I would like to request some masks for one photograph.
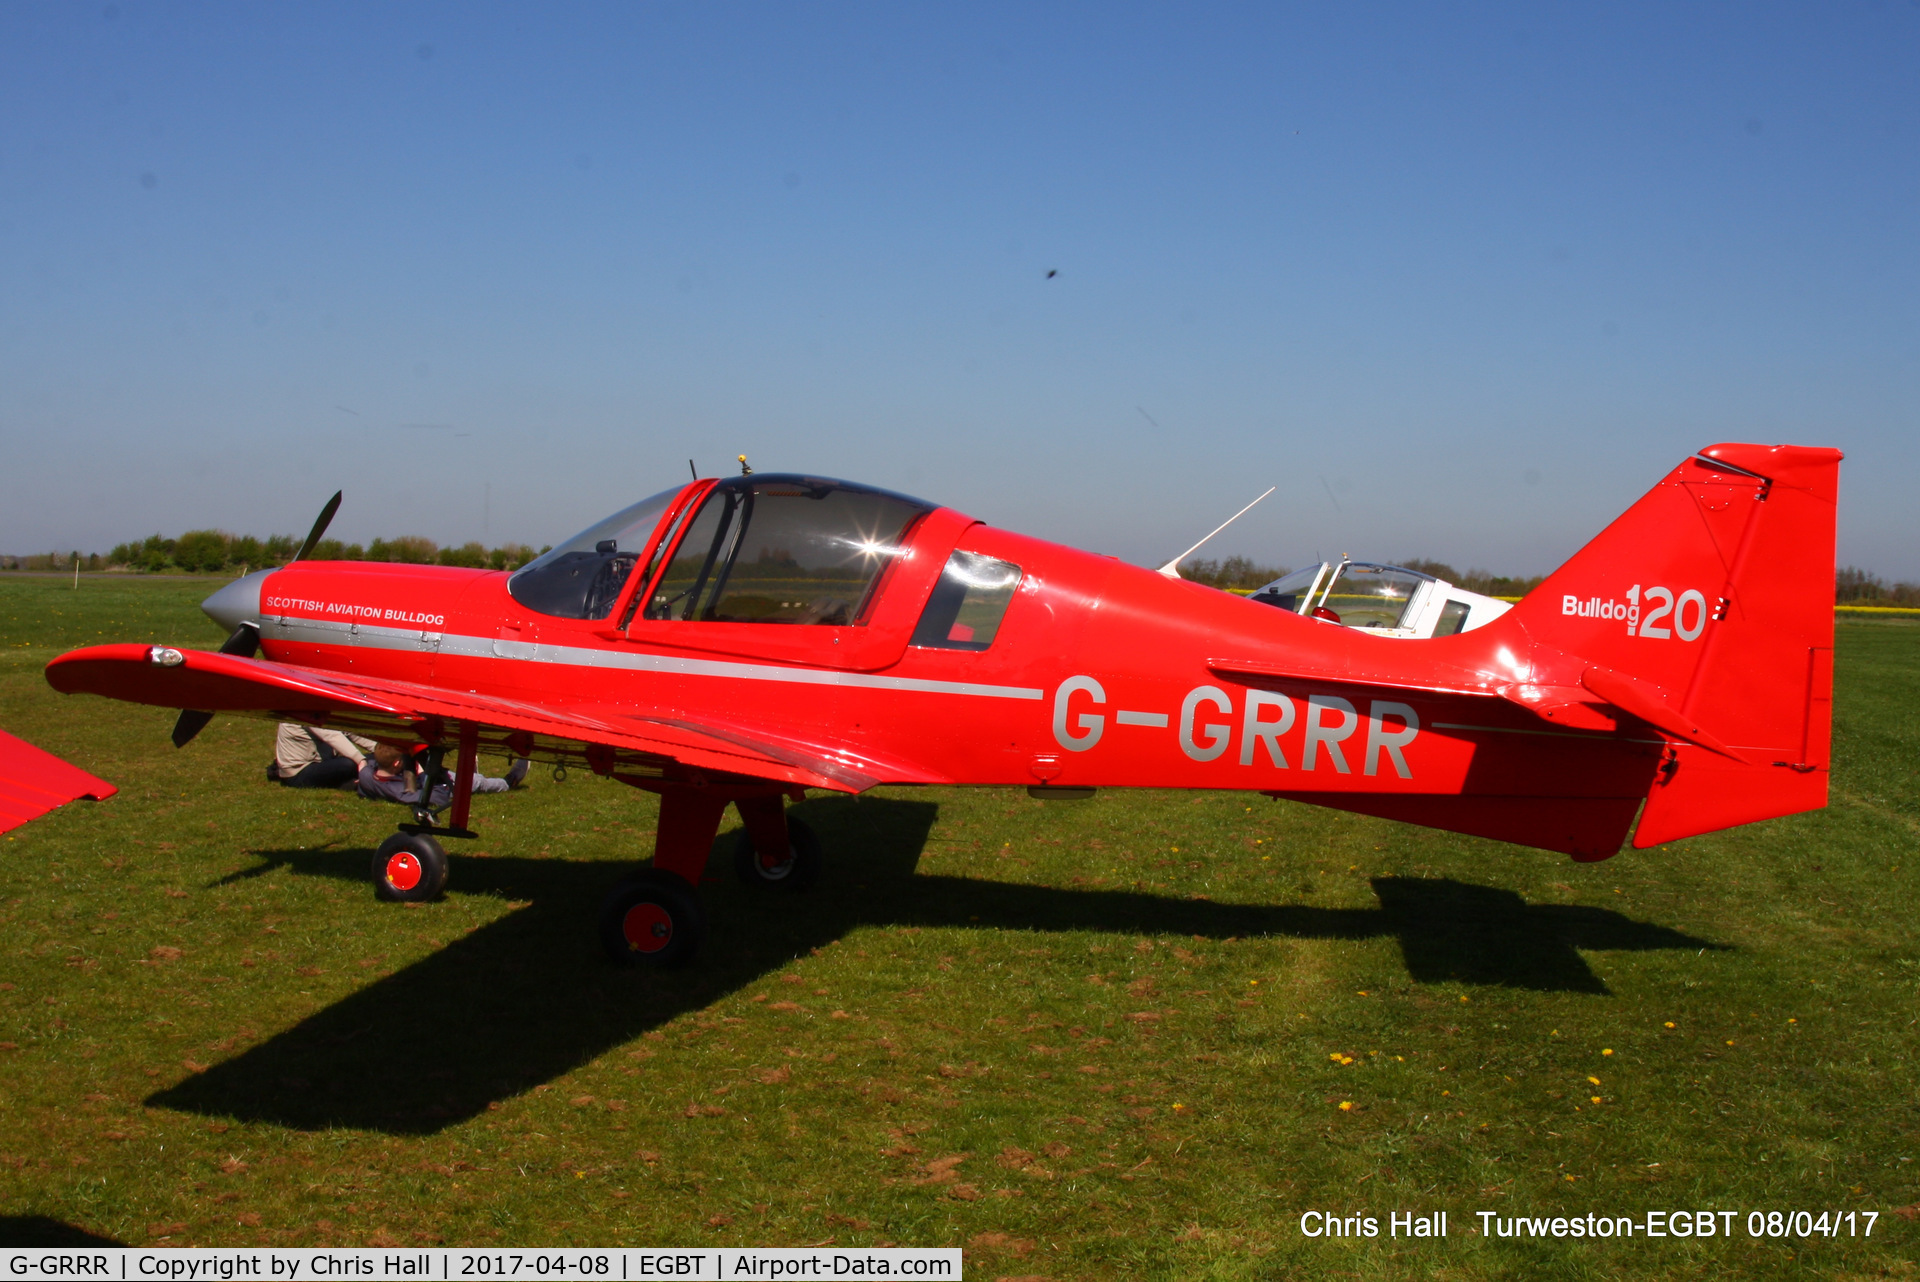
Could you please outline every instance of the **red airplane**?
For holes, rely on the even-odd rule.
[[[1397,640],[1342,624],[1331,609],[1307,615],[983,524],[954,510],[871,487],[792,473],[696,480],[619,511],[516,572],[305,560],[340,500],[335,495],[294,563],[236,580],[202,606],[232,634],[219,652],[128,644],[77,649],[47,667],[55,689],[183,709],[173,739],[182,746],[218,711],[325,725],[424,750],[430,770],[455,759],[449,824],[424,811],[378,849],[373,878],[386,898],[431,899],[447,880],[443,837],[467,837],[470,781],[480,751],[585,766],[661,798],[653,861],[607,896],[599,933],[618,961],[669,964],[692,955],[704,931],[695,891],[728,803],[743,819],[735,869],[751,885],[800,890],[820,869],[820,845],[783,804],[812,788],[857,793],[881,784],[1027,785],[1038,797],[1079,798],[1100,787],[1239,789],[1566,853],[1583,862],[1704,832],[1821,807],[1827,799],[1837,450],[1721,443],[1688,458],[1516,607],[1489,623],[1426,640]]]

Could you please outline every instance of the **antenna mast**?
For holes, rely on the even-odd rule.
[[[1184,552],[1158,569],[1157,573],[1170,578],[1178,579],[1182,577],[1178,572],[1179,563],[1190,556],[1212,538],[1266,497],[1273,493],[1277,486],[1270,486],[1267,490],[1228,519]]]

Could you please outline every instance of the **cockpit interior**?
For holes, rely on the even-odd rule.
[[[1508,611],[1510,603],[1462,590],[1434,576],[1402,567],[1344,559],[1338,563],[1321,562],[1290,573],[1259,588],[1249,598],[1255,602],[1340,625],[1400,638],[1442,637],[1476,629]]]

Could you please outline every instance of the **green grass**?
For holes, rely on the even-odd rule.
[[[395,813],[346,796],[271,789],[260,779],[271,727],[221,718],[184,752],[166,745],[172,713],[54,695],[40,670],[61,649],[105,639],[217,643],[196,607],[206,582],[0,580],[0,725],[120,784],[110,802],[66,807],[0,842],[0,1232],[30,1239],[50,1220],[135,1244],[963,1244],[970,1275],[1076,1278],[1910,1276],[1918,1224],[1887,1213],[1920,1201],[1916,886],[1920,886],[1920,625],[1840,624],[1834,804],[1827,810],[1582,866],[1539,852],[1234,794],[1106,793],[1090,803],[1040,803],[1006,790],[895,789],[801,806],[830,853],[822,883],[801,899],[750,897],[718,859],[704,891],[713,930],[699,965],[671,974],[618,973],[598,961],[589,928],[599,894],[650,847],[651,799],[583,774],[475,803],[482,840],[459,848],[445,901],[407,909],[374,901],[366,870]],[[1636,1215],[1647,1209],[1880,1210],[1872,1241],[1487,1242],[1474,1214]],[[1450,1211],[1447,1241],[1306,1241],[1297,1229],[1305,1212]]]

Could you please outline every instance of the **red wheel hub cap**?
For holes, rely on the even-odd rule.
[[[672,940],[673,924],[671,916],[660,904],[643,902],[630,907],[623,919],[623,934],[630,948],[639,953],[654,953],[665,947]]]
[[[418,859],[412,853],[400,852],[391,856],[387,862],[385,870],[386,879],[395,889],[403,891],[411,890],[419,884],[422,874],[422,868]]]

